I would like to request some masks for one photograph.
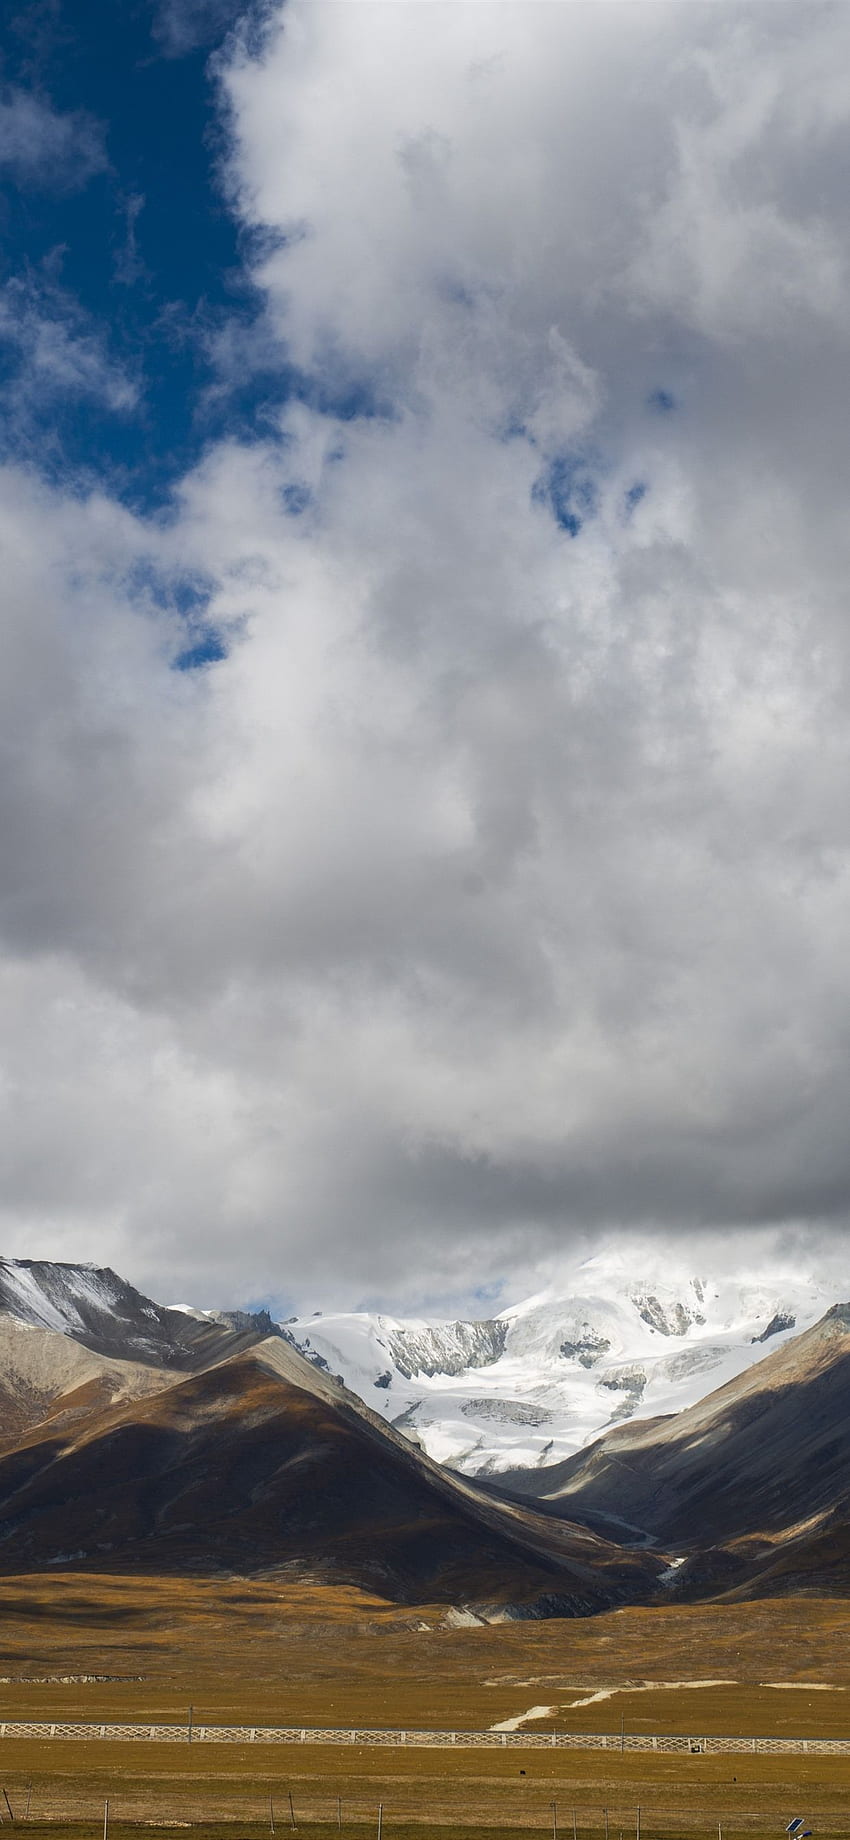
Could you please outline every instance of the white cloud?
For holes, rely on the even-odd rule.
[[[107,166],[101,127],[82,111],[65,113],[55,110],[47,99],[27,90],[11,88],[0,101],[0,171],[6,169],[23,185],[37,185],[64,192],[85,184],[91,176]]]
[[[245,11],[239,0],[158,0],[154,10],[152,35],[167,57],[182,57],[222,37],[230,27],[234,25]]]
[[[5,445],[23,444],[46,411],[79,399],[96,399],[111,412],[122,413],[135,405],[138,395],[136,380],[108,355],[102,330],[92,323],[68,294],[49,277],[12,277],[0,287],[0,345],[13,363],[4,385]],[[43,424],[38,431],[44,440]]]
[[[262,50],[234,52],[223,72],[233,136],[231,188],[246,221],[266,229],[264,353],[283,347],[304,372],[304,395],[266,444],[220,443],[183,484],[172,517],[145,525],[103,499],[71,503],[7,474],[0,499],[12,546],[5,600],[8,706],[2,827],[9,1144],[22,1145],[8,1192],[9,1250],[105,1251],[140,1280],[213,1298],[267,1289],[307,1298],[450,1293],[557,1253],[569,1239],[630,1223],[642,1231],[828,1233],[848,1219],[848,725],[843,282],[847,254],[845,11],[828,8],[322,4],[292,0]],[[196,617],[231,635],[230,657],[206,672],[178,674],[186,583],[211,597]]]

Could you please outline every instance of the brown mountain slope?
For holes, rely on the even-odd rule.
[[[271,1341],[143,1400],[96,1413],[82,1428],[40,1425],[0,1460],[0,1551],[3,1573],[40,1570],[51,1563],[209,1573],[285,1571],[364,1586],[396,1601],[533,1602],[542,1598],[564,1613],[582,1614],[650,1594],[659,1561],[625,1552],[584,1531],[478,1498],[474,1490],[438,1469],[284,1344]]]
[[[110,1358],[96,1353],[61,1332],[22,1324],[11,1317],[0,1316],[0,1451],[11,1449],[31,1430],[48,1417],[55,1423],[77,1421],[120,1401],[126,1401],[159,1390],[173,1382],[173,1374],[147,1364]]]
[[[715,1554],[683,1572],[682,1584],[736,1588],[769,1574],[783,1590],[804,1579],[811,1588],[829,1570],[833,1588],[850,1586],[848,1520],[850,1516],[850,1305],[835,1306],[817,1325],[693,1407],[671,1418],[632,1422],[609,1433],[569,1461],[552,1469],[540,1500],[548,1509],[601,1527],[626,1523],[682,1554]]]

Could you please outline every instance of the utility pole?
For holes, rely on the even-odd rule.
[[[108,1828],[109,1806],[109,1800],[106,1799],[104,1807],[103,1840],[108,1840]]]
[[[290,1813],[291,1827],[293,1831],[296,1829],[296,1821],[294,1811],[293,1800],[291,1790],[288,1793],[288,1797]]]
[[[572,1814],[573,1840],[577,1840],[576,1810],[572,1809]]]
[[[337,1800],[337,1822],[338,1830],[341,1834],[342,1829],[341,1814],[341,1799],[338,1795]]]
[[[604,1821],[605,1840],[609,1840],[609,1812],[606,1806],[603,1811]]]
[[[270,1795],[269,1802],[270,1832],[274,1840],[275,1832],[275,1828],[273,1802],[273,1799]]]
[[[378,1811],[377,1840],[382,1840],[383,1808],[383,1804],[379,1803]]]
[[[639,1805],[636,1810],[636,1840],[641,1840],[641,1811]]]

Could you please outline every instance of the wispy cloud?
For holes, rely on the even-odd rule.
[[[0,170],[12,175],[17,183],[61,192],[75,190],[108,165],[101,125],[83,111],[63,113],[54,109],[47,98],[21,88],[12,88],[0,97]]]
[[[153,35],[167,57],[180,57],[215,42],[250,9],[250,0],[160,0],[155,9]]]
[[[114,278],[120,285],[131,288],[137,285],[144,277],[147,271],[138,246],[137,223],[145,205],[144,194],[132,193],[121,202],[124,219],[124,239],[115,256],[114,267]]]
[[[44,275],[10,279],[0,290],[0,353],[5,361],[2,394],[4,413],[4,443],[7,453],[42,443],[57,433],[56,415],[82,400],[95,401],[112,413],[126,413],[138,400],[138,382],[110,357],[104,332],[90,321],[67,292]]]

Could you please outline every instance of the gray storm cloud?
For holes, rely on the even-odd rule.
[[[841,7],[291,3],[257,48],[232,40],[219,69],[231,204],[266,252],[253,274],[265,297],[264,347],[300,367],[308,385],[266,444],[221,440],[182,484],[171,521],[147,524],[107,498],[71,499],[8,467],[0,487],[5,543],[0,1009],[5,1047],[5,1249],[108,1258],[159,1289],[333,1300],[451,1298],[611,1229],[699,1235],[764,1232],[824,1245],[847,1223],[850,996],[847,957],[849,831],[847,292],[850,14]],[[176,672],[187,581],[229,654],[200,672]],[[250,357],[236,336],[221,341],[222,388]]]

